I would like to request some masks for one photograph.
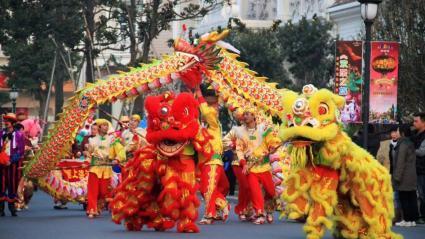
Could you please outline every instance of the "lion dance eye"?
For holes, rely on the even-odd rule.
[[[308,108],[308,103],[306,99],[305,98],[301,98],[296,100],[292,107],[292,110],[295,115],[303,115]]]
[[[160,113],[163,117],[164,116],[168,115],[169,111],[169,108],[165,106],[164,106],[160,109]]]
[[[329,108],[327,104],[323,103],[322,102],[319,106],[318,111],[319,115],[324,115],[328,114],[329,110]]]

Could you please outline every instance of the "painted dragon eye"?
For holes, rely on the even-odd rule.
[[[323,103],[322,102],[319,106],[318,111],[319,115],[324,115],[328,114],[329,110],[329,108],[327,104]]]

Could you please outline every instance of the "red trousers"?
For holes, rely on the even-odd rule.
[[[97,215],[101,212],[103,208],[98,208],[98,201],[100,200],[104,202],[109,195],[110,191],[111,180],[110,178],[104,179],[99,179],[96,174],[93,173],[89,173],[88,182],[88,197],[87,214],[93,214]]]
[[[205,165],[202,169],[200,186],[200,190],[204,198],[206,207],[205,212],[205,217],[209,218],[213,218],[217,216],[216,211],[217,208],[222,209],[228,206],[226,196],[229,190],[229,183],[223,167],[222,165]]]
[[[235,207],[235,213],[239,215],[249,213],[247,212],[250,201],[251,201],[250,188],[248,180],[248,176],[242,173],[242,168],[243,167],[234,165],[233,168],[234,175],[236,176],[238,183],[239,187],[238,198],[238,203]]]
[[[0,166],[0,202],[5,201],[11,202],[15,202],[17,199],[17,192],[19,183],[22,176],[22,171],[20,168],[22,165],[22,160],[19,161],[15,163],[12,163],[8,166]]]
[[[273,181],[271,172],[267,172],[260,173],[248,173],[248,181],[250,188],[252,204],[255,211],[257,215],[263,214],[265,210],[265,199],[272,202],[275,196],[275,186]],[[262,191],[261,184],[264,189],[265,194],[263,197]]]

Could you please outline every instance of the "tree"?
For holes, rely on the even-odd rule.
[[[202,1],[202,4],[195,4],[190,0],[171,0],[167,1],[157,0],[131,0],[129,1],[124,1],[119,5],[120,13],[117,18],[121,28],[121,34],[125,37],[129,37],[129,43],[122,46],[122,49],[130,49],[131,56],[129,66],[137,66],[141,63],[148,63],[152,43],[154,39],[158,37],[160,33],[171,29],[171,22],[198,19],[204,16],[209,12],[229,0],[208,0]],[[135,112],[143,112],[144,96],[135,98]]]
[[[425,0],[407,1],[388,0],[381,3],[379,14],[376,22],[374,25],[374,39],[381,40],[390,40],[400,42],[399,73],[398,90],[398,110],[401,115],[406,116],[416,112],[425,110],[425,52]]]
[[[293,75],[296,87],[300,89],[303,85],[311,83],[318,87],[326,87],[334,71],[334,60],[333,56],[335,39],[331,36],[330,32],[332,28],[332,24],[325,20],[316,17],[309,21],[304,17],[297,23],[288,22],[278,30],[277,37],[277,41],[280,46],[281,52],[284,56],[286,61],[290,64],[289,70]]]
[[[129,65],[134,66],[142,62],[146,64],[149,60],[150,49],[152,42],[162,31],[170,30],[172,22],[197,19],[204,17],[209,12],[228,0],[221,1],[219,0],[204,0],[202,4],[196,4],[189,0],[171,0],[167,1],[157,0],[151,0],[147,1],[139,0],[132,0],[128,1],[123,1],[120,6],[121,12],[119,17],[122,28],[122,33],[130,39],[129,44],[124,47],[125,49],[130,48],[131,60]],[[138,49],[141,44],[141,50]]]
[[[101,52],[108,49],[117,50],[124,50],[120,48],[116,48],[115,44],[124,40],[124,36],[120,32],[119,26],[117,26],[119,13],[118,8],[120,1],[118,0],[82,0],[77,5],[82,12],[83,30],[85,34],[84,37],[84,47],[79,50],[83,52],[86,65],[86,82],[94,82],[96,77],[94,72],[95,66],[94,62]]]
[[[248,63],[251,69],[258,72],[260,75],[269,77],[270,81],[278,82],[280,87],[290,88],[291,83],[288,77],[288,74],[284,67],[285,55],[281,53],[283,52],[278,40],[276,32],[271,29],[261,29],[257,30],[247,29],[242,26],[239,30],[233,31],[227,41],[241,51],[240,60]]]
[[[47,94],[46,85],[49,81],[52,69],[54,56],[65,48],[74,49],[80,41],[82,36],[81,27],[78,23],[78,18],[76,14],[78,10],[77,6],[79,1],[75,0],[63,1],[45,0],[43,1],[3,1],[0,10],[0,24],[2,27],[0,31],[0,41],[5,55],[9,57],[9,64],[3,68],[9,77],[9,85],[15,84],[18,88],[28,90],[40,103],[40,108],[44,109]],[[64,64],[58,56],[57,67],[55,70],[57,74],[56,81],[56,89],[57,97],[62,99],[62,101],[58,100],[57,111],[61,110],[63,102],[63,96],[62,87],[64,79],[69,79],[70,77]],[[40,118],[44,112],[41,109]]]

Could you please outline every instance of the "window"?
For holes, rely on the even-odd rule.
[[[272,20],[276,19],[277,15],[277,0],[248,0],[247,3],[247,12],[246,19],[251,20]]]

